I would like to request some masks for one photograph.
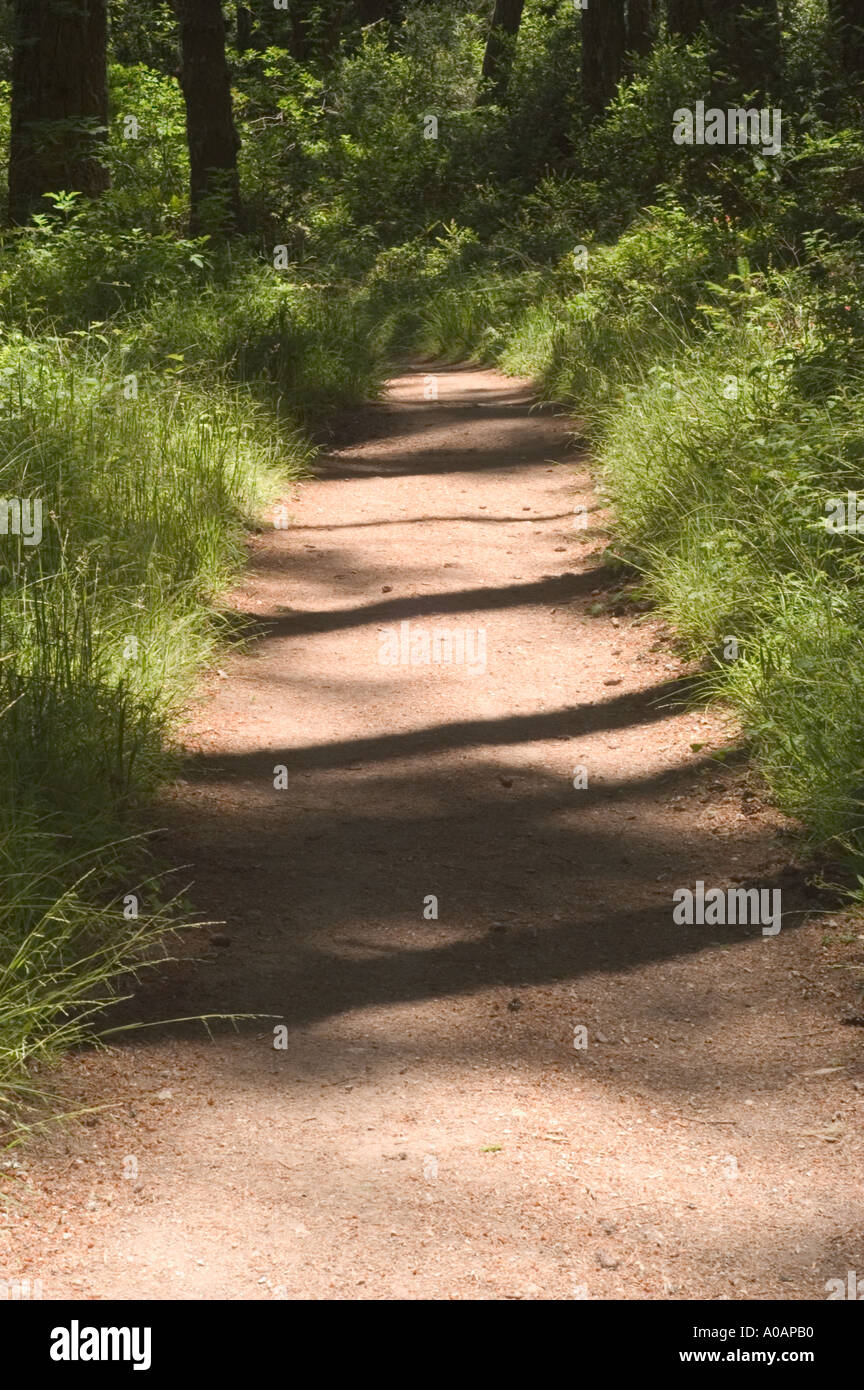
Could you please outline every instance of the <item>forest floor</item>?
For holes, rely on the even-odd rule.
[[[864,1268],[864,1055],[849,964],[862,961],[861,938],[810,896],[790,828],[758,799],[726,716],[685,705],[688,673],[662,627],[603,558],[608,540],[571,421],[534,405],[529,384],[485,370],[406,368],[286,500],[291,522],[254,538],[251,567],[231,604],[255,620],[256,636],[207,680],[182,732],[189,759],[158,807],[165,854],[187,865],[194,907],[224,924],[194,935],[180,962],[146,978],[134,1008],[145,1021],[218,1011],[259,1015],[230,1027],[181,1024],[129,1033],[117,1048],[69,1057],[58,1080],[68,1106],[108,1107],[44,1132],[21,1150],[0,1216],[0,1276],[42,1280],[44,1298],[824,1299],[826,1281]],[[782,887],[783,929],[773,938],[754,928],[673,924],[672,892],[697,882]],[[468,636],[474,663],[382,664],[405,632],[416,646],[443,629]],[[423,917],[429,895],[437,897],[438,919]]]

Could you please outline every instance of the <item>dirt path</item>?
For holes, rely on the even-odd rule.
[[[163,807],[170,858],[191,864],[196,906],[223,922],[224,941],[149,986],[139,1005],[152,1018],[222,1009],[274,1015],[209,1039],[184,1026],[134,1037],[115,1052],[71,1058],[63,1079],[69,1097],[116,1108],[30,1146],[0,1229],[0,1273],[42,1280],[45,1297],[416,1298],[825,1298],[824,1281],[864,1267],[861,1191],[862,1033],[841,1023],[853,1003],[848,971],[829,968],[862,955],[824,922],[801,927],[803,899],[781,822],[749,795],[743,772],[709,757],[727,739],[720,719],[677,707],[682,672],[655,622],[642,620],[602,563],[602,512],[579,530],[573,508],[591,504],[590,483],[561,418],[532,408],[528,384],[475,370],[420,370],[392,381],[386,401],[365,411],[353,445],[321,460],[317,476],[287,500],[292,526],[260,535],[238,606],[262,620],[262,636],[206,688],[185,737],[195,757]],[[771,939],[754,929],[673,925],[672,891],[698,881],[783,886],[784,930]],[[469,639],[465,663],[382,664],[407,631],[416,654],[443,628]],[[575,1027],[587,1028],[588,1048],[574,1048]],[[428,896],[437,897],[438,919],[423,916]],[[281,1019],[287,1047],[273,1047]]]

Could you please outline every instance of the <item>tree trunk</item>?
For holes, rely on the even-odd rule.
[[[594,116],[601,115],[613,97],[623,70],[626,39],[624,0],[589,0],[586,8],[581,12],[582,62],[582,94],[587,109]]]
[[[864,7],[859,0],[829,0],[829,10],[834,21],[839,43],[840,63],[846,75],[858,83],[864,81]]]
[[[323,66],[329,69],[335,67],[339,55],[342,36],[347,17],[347,0],[328,0],[324,10],[326,20],[320,32],[320,44],[318,57]]]
[[[98,196],[109,184],[108,172],[99,158],[99,146],[104,142],[108,118],[106,71],[107,22],[105,0],[16,0],[14,14],[10,150],[9,155],[9,214],[12,222],[24,222],[42,205],[42,194],[64,190]]]
[[[394,22],[399,18],[399,12],[403,6],[395,0],[358,0],[359,18],[361,25],[365,26],[384,19]]]
[[[293,4],[290,12],[291,34],[289,44],[289,50],[293,58],[302,65],[307,61],[307,40],[306,15],[297,4]]]
[[[687,40],[695,38],[701,24],[706,26],[722,71],[731,80],[727,96],[742,99],[747,94],[762,97],[773,88],[781,67],[781,31],[778,0],[666,0],[669,32]],[[845,0],[851,6],[860,4],[862,0]]]
[[[741,99],[747,93],[762,99],[772,89],[779,73],[781,58],[781,33],[778,0],[714,0],[709,27],[715,39],[717,53],[723,68],[734,84],[733,94]]]
[[[503,104],[506,99],[507,87],[516,39],[521,22],[525,0],[496,0],[485,49],[481,75],[483,84],[480,99],[484,103]]]
[[[670,34],[688,40],[695,37],[701,24],[709,19],[713,9],[708,0],[667,0],[667,21]]]
[[[643,55],[650,51],[654,34],[654,0],[627,0],[626,49],[631,54]]]
[[[243,54],[252,46],[252,15],[250,9],[244,4],[238,3],[236,7],[236,46],[239,54]]]
[[[180,24],[181,52],[181,83],[186,109],[186,126],[190,163],[190,231],[193,236],[205,233],[218,234],[236,230],[240,214],[237,151],[240,143],[234,124],[229,72],[225,51],[225,28],[221,0],[173,0]]]

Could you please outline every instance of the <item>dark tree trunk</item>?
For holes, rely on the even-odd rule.
[[[108,174],[99,157],[108,118],[106,71],[107,20],[105,0],[16,0],[14,12],[10,151],[9,156],[9,215],[12,222],[23,222],[42,205],[42,194],[64,190],[96,196],[108,186]]]
[[[305,64],[307,57],[307,39],[306,18],[298,5],[294,3],[290,12],[291,32],[290,44],[289,46],[291,55],[299,64]]]
[[[627,0],[626,48],[629,53],[642,55],[650,51],[654,34],[654,0]]]
[[[399,13],[402,7],[398,0],[358,0],[358,7],[360,22],[363,26],[385,19],[395,22],[399,17]]]
[[[714,7],[707,0],[667,0],[667,21],[670,34],[688,40],[695,37],[701,24],[709,19]]]
[[[521,23],[525,0],[496,0],[485,49],[481,75],[483,82],[480,101],[502,105],[506,98],[507,88],[516,37]]]
[[[180,24],[181,52],[181,83],[186,109],[186,125],[190,162],[190,231],[193,236],[205,231],[216,234],[235,230],[239,222],[239,189],[237,169],[237,151],[240,143],[234,124],[229,72],[225,51],[225,28],[221,0],[173,0]]]
[[[732,94],[740,98],[749,93],[761,98],[773,87],[779,73],[781,58],[781,33],[778,0],[713,0],[712,11],[709,27],[714,38],[719,61],[733,84]]]
[[[601,115],[614,95],[623,71],[626,37],[624,0],[588,0],[588,5],[581,13],[582,59],[582,95],[588,111],[595,116]]]
[[[321,32],[321,47],[319,51],[319,59],[327,69],[334,67],[338,58],[340,44],[347,17],[347,7],[346,0],[327,0],[327,4],[323,7],[326,19]]]
[[[666,0],[669,32],[688,40],[695,37],[701,25],[706,27],[720,67],[728,80],[727,98],[743,99],[746,94],[762,96],[774,86],[781,67],[781,31],[778,0]],[[846,0],[852,5],[860,4],[862,0]]]
[[[250,48],[252,41],[252,15],[250,9],[244,4],[238,3],[236,9],[236,44],[238,53],[243,54]]]
[[[834,21],[839,43],[840,64],[847,76],[859,83],[864,81],[864,5],[861,0],[829,0],[829,10]]]

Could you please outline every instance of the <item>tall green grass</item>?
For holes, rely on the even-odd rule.
[[[130,364],[182,372],[186,380],[197,380],[209,390],[216,382],[242,383],[280,419],[310,425],[329,413],[375,394],[383,380],[385,357],[369,313],[358,293],[348,286],[307,283],[290,273],[245,257],[230,275],[212,280],[191,296],[182,285],[152,299],[143,310],[129,316],[125,329]]]
[[[122,898],[111,895],[109,880],[129,858],[130,842],[87,853],[65,848],[50,826],[44,826],[32,815],[4,811],[0,820],[0,871],[5,889],[0,907],[0,1137],[7,1144],[27,1134],[52,1097],[50,1075],[58,1060],[73,1047],[98,1039],[105,1027],[104,1012],[132,987],[137,973],[163,959],[179,920],[159,883],[152,879],[124,891]],[[142,910],[134,919],[126,915],[129,891],[141,898]]]
[[[44,529],[40,543],[29,547],[17,535],[0,536],[0,708],[8,709],[0,734],[4,751],[0,783],[25,803],[49,794],[56,808],[98,814],[149,785],[159,763],[163,732],[189,681],[219,633],[208,603],[241,563],[243,529],[276,491],[282,478],[303,463],[304,449],[296,439],[288,444],[240,389],[200,390],[147,373],[134,380],[122,353],[90,336],[79,340],[10,338],[0,352],[0,496],[41,500]]]
[[[615,548],[643,571],[645,586],[688,654],[703,664],[703,693],[738,709],[756,762],[779,805],[802,821],[815,842],[864,858],[864,544],[860,535],[825,529],[828,499],[864,489],[864,336],[854,287],[858,273],[854,248],[814,245],[806,269],[755,272],[748,263],[746,237],[728,222],[694,218],[668,201],[637,221],[616,243],[592,248],[581,275],[564,264],[507,277],[499,268],[433,288],[425,306],[419,341],[428,351],[471,355],[535,377],[542,395],[570,405],[587,424],[605,488],[615,506]]]
[[[11,520],[0,540],[0,1094],[0,1120],[15,1129],[25,1106],[45,1093],[40,1071],[71,1046],[98,1034],[104,1009],[163,942],[177,916],[164,897],[137,828],[146,821],[146,801],[170,766],[171,727],[200,670],[227,635],[217,600],[245,561],[244,535],[313,453],[300,424],[330,404],[355,401],[376,385],[372,357],[349,331],[343,309],[326,307],[311,290],[293,295],[261,275],[205,294],[192,308],[172,294],[153,300],[151,316],[126,316],[69,333],[33,333],[8,326],[0,343],[0,499],[42,504],[42,538],[30,545]],[[138,918],[126,920],[121,899],[144,874],[147,880]],[[303,413],[291,409],[304,396]]]

